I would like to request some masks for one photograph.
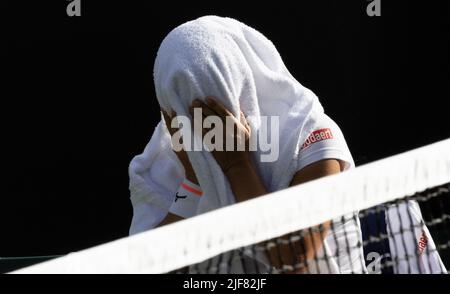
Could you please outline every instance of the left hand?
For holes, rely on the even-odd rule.
[[[173,150],[183,166],[185,171],[185,177],[190,181],[198,185],[199,183],[194,171],[194,170],[190,162],[187,154],[185,150],[183,149],[184,150],[177,151]],[[161,110],[161,111],[163,115],[166,126],[172,138],[174,135],[179,129],[177,128],[173,128],[171,125],[172,120],[177,116],[176,112],[172,111],[170,115],[162,109]]]
[[[222,126],[215,125],[214,128],[223,127],[223,141],[218,143],[222,148],[223,151],[215,150],[211,151],[213,156],[225,174],[233,167],[243,164],[248,164],[250,160],[249,142],[251,134],[250,126],[245,118],[244,114],[241,111],[239,119],[237,118],[221,103],[212,97],[206,97],[205,102],[198,99],[194,100],[190,109],[190,113],[193,119],[202,120],[194,122],[203,126],[204,119],[209,116],[218,116],[222,122]],[[199,118],[194,117],[194,108],[201,108],[203,117]],[[233,151],[226,151],[226,142],[230,142],[228,144],[233,146]],[[237,151],[238,144],[244,147],[244,151]],[[208,133],[208,129],[202,128],[203,136]],[[226,121],[227,116],[232,123],[227,126]]]

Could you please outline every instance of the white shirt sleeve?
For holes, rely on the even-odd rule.
[[[344,163],[344,170],[354,167],[354,162],[342,132],[338,126],[331,118],[326,115],[324,115],[318,126],[307,138],[303,144],[300,151],[300,161],[299,170],[315,162],[325,159],[336,159]]]

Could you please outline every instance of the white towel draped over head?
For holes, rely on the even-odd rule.
[[[253,151],[253,159],[267,189],[273,191],[287,187],[298,167],[299,161],[298,156],[301,145],[312,130],[323,111],[318,99],[314,93],[300,84],[289,72],[272,42],[256,30],[234,19],[214,16],[205,16],[183,24],[171,31],[161,44],[154,64],[154,79],[157,99],[161,107],[168,112],[174,110],[177,114],[190,117],[188,109],[194,99],[215,96],[237,117],[241,109],[249,121],[254,136],[264,131],[269,134],[269,138],[279,135],[279,158],[273,162],[261,162],[260,155],[268,152]],[[157,224],[165,216],[183,177],[183,169],[171,148],[170,136],[163,123],[160,123],[143,153],[132,160],[129,168],[131,197],[134,209],[134,215],[131,233],[146,230]],[[234,199],[228,183],[219,166],[207,150],[206,151],[187,152],[204,194],[199,204],[198,214],[233,203]],[[277,116],[279,120],[278,134],[271,133],[270,127],[263,127],[261,116]]]

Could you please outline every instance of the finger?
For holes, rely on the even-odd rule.
[[[230,116],[234,118],[234,115],[221,103],[212,97],[206,97],[206,104],[215,112],[222,118],[225,120],[227,116]]]
[[[242,125],[246,127],[247,126],[247,122],[245,116],[242,111],[240,111],[240,115],[239,120]]]
[[[177,119],[177,115],[175,111],[171,110],[172,115],[169,115],[165,110],[161,109],[161,111],[163,114],[164,120],[166,124],[166,126],[169,131],[170,135],[173,135],[179,128],[179,124]],[[174,128],[172,125],[172,124],[176,126]]]
[[[170,110],[170,113],[163,109],[163,108],[159,109],[167,116],[170,118],[174,117],[175,115],[176,117],[176,112],[172,110]]]
[[[240,118],[241,124],[245,127],[248,132],[250,132],[251,128],[250,129],[250,125],[247,120],[243,112],[241,110],[240,112]]]
[[[207,104],[202,101],[198,99],[197,99],[193,101],[193,104],[194,108],[201,108],[202,110],[202,116],[206,118],[206,117],[211,116],[217,116],[217,115]]]
[[[166,125],[169,129],[171,122],[171,118],[165,110],[161,109],[162,115],[163,113],[164,120],[166,124]]]
[[[198,99],[197,99],[193,101],[192,105],[192,109],[200,109],[201,113],[201,116],[195,117],[194,116],[194,121],[198,123],[199,122],[201,123],[202,129],[202,133],[203,137],[211,128],[212,127],[206,127],[205,125],[205,121],[207,117],[217,117],[221,120],[219,116],[206,104],[202,101]],[[195,115],[195,111],[194,114],[192,115]]]
[[[201,115],[195,115],[195,113],[194,109],[197,108],[202,108],[196,105],[198,105],[197,103],[193,103],[189,108],[189,112],[191,116],[193,123],[194,126],[198,126],[203,126],[203,116]],[[202,129],[202,133],[204,133],[203,127]],[[195,127],[194,128],[194,132],[196,132],[196,131]]]

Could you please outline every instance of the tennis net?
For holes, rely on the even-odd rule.
[[[133,236],[122,239],[19,270],[13,273],[445,273],[450,254],[450,200],[450,138],[440,142],[358,167],[340,174],[326,177],[217,210]]]

